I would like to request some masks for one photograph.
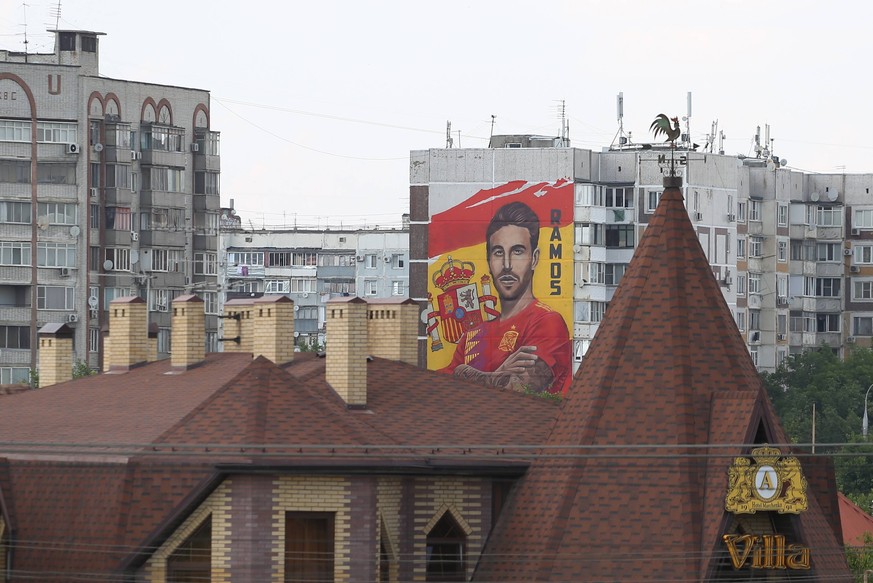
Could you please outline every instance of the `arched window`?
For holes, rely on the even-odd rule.
[[[445,512],[427,536],[427,556],[426,581],[433,582],[466,581],[466,535],[452,516],[450,512]]]
[[[211,581],[211,515],[167,558],[167,583],[202,583]]]

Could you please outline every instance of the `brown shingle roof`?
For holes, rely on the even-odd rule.
[[[576,457],[543,457],[534,462],[504,511],[477,569],[474,581],[622,581],[639,579],[703,581],[717,566],[716,552],[729,517],[723,508],[730,456],[749,452],[743,448],[704,447],[753,442],[760,427],[771,444],[786,441],[762,388],[760,380],[690,222],[678,188],[667,188],[584,360],[547,443],[551,446],[576,446],[562,451]],[[798,519],[806,544],[816,547],[815,575],[848,575],[832,530],[818,505],[811,498],[810,509]]]

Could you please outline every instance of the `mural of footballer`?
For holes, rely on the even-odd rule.
[[[500,300],[500,315],[496,319],[483,322],[460,336],[452,361],[443,371],[467,380],[479,381],[495,386],[561,394],[572,371],[569,331],[562,315],[540,301],[533,295],[532,284],[540,253],[539,245],[540,221],[535,212],[524,202],[511,202],[501,207],[491,219],[486,232],[486,250],[489,269]]]

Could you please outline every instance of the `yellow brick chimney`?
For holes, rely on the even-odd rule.
[[[205,357],[205,305],[202,299],[192,294],[188,294],[177,297],[172,301],[171,364],[173,368],[187,369],[202,362]]]
[[[365,408],[367,403],[367,373],[368,341],[367,323],[368,313],[366,300],[355,297],[341,297],[329,301],[326,306],[327,317],[326,326],[326,381],[343,399],[349,408]]]
[[[109,303],[109,321],[110,333],[106,343],[109,347],[104,356],[104,370],[110,370],[123,371],[128,370],[133,366],[147,362],[149,355],[149,346],[147,326],[147,305],[142,298],[135,296],[117,298]]]
[[[369,299],[368,304],[368,342],[370,355],[417,365],[418,361],[418,350],[417,343],[419,319],[419,309],[417,303],[410,299],[403,300],[385,299]]]
[[[292,361],[294,356],[294,302],[286,296],[265,296],[254,301],[253,307],[254,323],[253,357],[264,356],[278,365],[282,365]]]
[[[228,300],[224,305],[223,352],[254,352],[253,323],[252,315],[254,308],[252,299],[248,298]]]
[[[59,323],[50,323],[45,325],[38,331],[39,347],[39,379],[41,388],[68,381],[72,379],[73,354],[73,330],[65,324]]]

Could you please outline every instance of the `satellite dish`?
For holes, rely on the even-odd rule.
[[[104,148],[102,143],[97,143],[95,144],[94,145],[94,150],[97,152],[102,152]]]
[[[299,337],[300,334],[299,331],[295,331],[294,334],[294,338]]]
[[[73,238],[78,237],[81,231],[80,232],[80,227],[79,227],[75,225],[71,227],[70,228],[70,234]]]
[[[772,171],[773,171],[776,169],[776,165],[772,160],[768,160],[767,165],[767,170]]]
[[[818,192],[814,192],[810,193],[810,200],[814,202],[820,201],[819,200],[820,196]]]
[[[780,166],[785,167],[786,167],[788,163],[786,159],[782,158],[781,160],[780,158]]]
[[[103,264],[103,268],[107,271],[112,270],[113,266],[113,261],[106,259]]]
[[[37,225],[40,230],[45,230],[48,228],[49,222],[49,218],[46,216],[40,216],[37,220]]]
[[[828,189],[826,194],[828,199],[828,200],[832,202],[837,200],[838,196],[838,191],[835,189]]]
[[[294,310],[295,312],[299,310],[299,305],[295,305],[294,308]]]
[[[135,249],[130,251],[130,260],[131,264],[134,264],[138,263],[139,259],[139,252]]]
[[[95,296],[90,296],[88,299],[88,303],[90,308],[95,310],[98,306],[98,298]]]

